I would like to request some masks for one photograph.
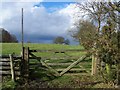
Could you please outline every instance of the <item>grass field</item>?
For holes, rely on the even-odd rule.
[[[33,78],[29,83],[29,86],[27,87],[35,88],[111,88],[113,87],[108,84],[105,84],[102,79],[101,76],[91,76],[90,74],[86,74],[82,75],[83,74],[76,75],[72,75],[72,74],[68,76],[69,75],[64,75],[61,77],[56,77],[58,78],[48,76],[47,73],[48,72],[49,74],[49,71],[43,71],[41,67],[40,70],[36,73],[32,74],[35,75],[33,76],[38,78]],[[79,49],[83,50],[84,49],[83,47],[79,45],[77,46],[67,45],[51,44],[36,44],[29,43],[23,45],[31,48],[29,49],[33,49],[48,50],[58,50],[75,49]],[[3,43],[2,46],[2,54],[12,54],[13,52],[17,55],[20,55],[21,50],[21,44],[19,43]],[[9,88],[18,86],[17,87],[17,88],[21,87],[25,87],[27,86],[21,85],[21,81],[18,81],[17,84],[13,82],[9,81],[9,79],[8,79],[3,83],[4,88]],[[83,69],[90,70],[91,68],[91,59],[87,61],[84,61],[74,67],[75,68],[81,67],[81,66],[85,68]],[[67,63],[73,62],[76,60],[70,61],[72,60],[46,60],[46,62],[51,63],[60,63],[58,62]],[[78,56],[80,57],[86,53],[87,52],[69,52],[65,54],[69,54],[71,56]],[[38,55],[42,56],[43,57],[48,57],[52,55],[52,57],[54,57],[53,53],[39,53]],[[60,66],[55,66],[52,68],[65,68],[68,66],[64,67]],[[54,56],[57,57],[62,57],[65,55],[59,54],[58,54]],[[31,60],[31,63],[34,63],[36,61],[37,64],[37,61],[35,60]]]
[[[35,44],[31,43],[25,43],[27,44],[23,44],[25,45],[23,46],[30,47],[30,49],[35,49],[48,50],[59,50],[72,49],[84,49],[82,46],[78,45],[72,46],[74,45],[66,45],[52,44],[41,44],[33,43]],[[4,43],[0,44],[2,45],[2,54],[9,54],[15,52],[13,53],[20,54],[21,50],[22,50],[21,45],[21,43]]]

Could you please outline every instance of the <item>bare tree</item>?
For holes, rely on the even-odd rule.
[[[83,11],[85,14],[85,16],[88,16],[90,20],[92,20],[95,24],[97,28],[96,31],[97,32],[95,36],[96,37],[98,37],[94,39],[94,42],[93,47],[90,48],[93,48],[94,55],[97,56],[98,56],[97,49],[98,44],[97,46],[98,38],[99,38],[102,26],[102,24],[101,26],[102,22],[105,22],[107,14],[106,16],[107,11],[104,9],[104,6],[106,6],[106,2],[84,2],[86,3],[78,4],[78,5],[82,12]],[[93,66],[93,72],[92,70],[93,73],[91,74],[97,74],[97,67],[100,63],[99,58],[97,57],[95,57],[93,63],[94,61]]]
[[[97,31],[100,32],[101,24],[105,19],[106,15],[107,12],[105,11],[103,6],[106,6],[106,2],[85,2],[87,3],[79,4],[78,5],[83,12],[85,12],[85,15],[89,16],[89,18],[93,20],[93,22],[94,20],[96,24],[97,22],[97,28],[98,26]]]
[[[105,56],[104,59],[106,58],[108,60],[107,63],[108,64],[112,61],[116,60],[119,62],[116,65],[118,66],[117,71],[117,77],[118,85],[120,85],[120,53],[119,55],[120,51],[120,43],[119,45],[120,39],[119,41],[120,33],[119,35],[120,29],[119,31],[120,27],[120,2],[87,2],[83,4],[81,4],[77,5],[81,8],[82,11],[86,12],[85,15],[90,16],[88,17],[94,21],[96,26],[97,26],[97,29],[96,29],[98,33],[95,35],[99,38],[96,38],[95,42],[95,46],[94,50],[97,56],[97,60],[93,61],[95,62],[95,68],[94,66],[95,70],[97,68],[97,64],[99,64],[98,59],[99,61],[100,57],[99,55],[102,54],[104,57],[104,55],[108,55],[109,56]],[[118,36],[118,51],[116,51],[116,47],[117,43],[112,43],[115,41],[111,38],[113,34],[113,32]],[[106,27],[107,24],[107,28],[105,28],[106,34],[105,32],[104,36],[103,33],[100,31],[102,31],[102,27],[104,26]],[[116,24],[118,24],[118,27],[115,26],[114,28],[112,27]],[[110,60],[113,59],[109,57],[114,57],[117,59]],[[115,50],[115,55],[113,55],[113,54]],[[118,32],[115,32],[113,31],[116,30]],[[107,42],[106,39],[106,38],[108,38]],[[98,51],[101,50],[101,52]],[[113,45],[114,47],[112,47]]]

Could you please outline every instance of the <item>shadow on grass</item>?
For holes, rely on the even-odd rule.
[[[38,67],[40,68],[34,71],[31,71],[30,74],[30,78],[28,79],[33,80],[38,80],[38,79],[42,81],[43,82],[50,81],[56,78],[58,78],[58,76],[53,75],[53,73],[46,68],[44,67],[45,68],[42,67]]]

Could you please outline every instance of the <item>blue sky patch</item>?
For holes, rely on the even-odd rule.
[[[41,2],[38,4],[34,5],[34,7],[38,7],[43,6],[46,8],[47,12],[51,13],[59,9],[65,8],[67,5],[75,3],[76,2]]]

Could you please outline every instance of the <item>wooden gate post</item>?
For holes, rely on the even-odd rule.
[[[15,73],[14,66],[14,62],[13,55],[9,54],[10,60],[10,64],[11,70],[12,80],[15,81]]]
[[[92,58],[92,68],[91,75],[96,75],[97,73],[97,58],[93,53]]]
[[[22,56],[21,67],[22,65],[21,70],[21,74],[23,78],[27,81],[29,76],[29,47],[23,47]]]
[[[120,61],[117,66],[117,88],[120,88]]]

